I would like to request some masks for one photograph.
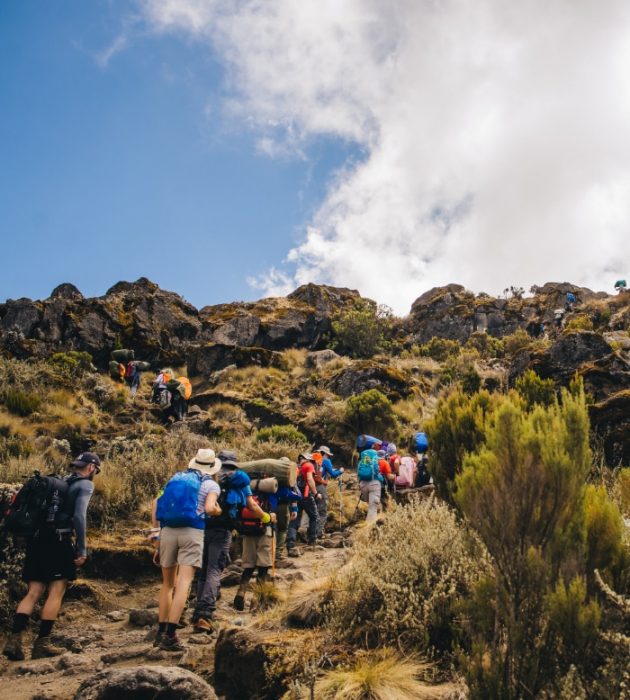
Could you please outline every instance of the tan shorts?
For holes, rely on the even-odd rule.
[[[268,567],[272,567],[272,536],[264,534],[260,536],[243,536],[242,549],[242,568]]]
[[[186,565],[198,568],[202,566],[204,538],[204,530],[190,527],[175,528],[163,527],[160,534],[160,567],[169,568],[179,565]]]

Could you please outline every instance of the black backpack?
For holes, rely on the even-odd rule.
[[[20,536],[31,536],[44,529],[53,530],[69,526],[70,519],[64,510],[64,506],[70,483],[68,479],[60,478],[54,475],[43,476],[37,471],[26,482],[16,495],[6,512],[4,520],[6,530],[10,533]]]

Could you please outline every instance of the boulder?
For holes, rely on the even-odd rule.
[[[309,352],[306,356],[305,365],[308,368],[320,369],[329,363],[340,358],[340,357],[337,353],[330,349]]]
[[[221,630],[216,643],[214,681],[217,693],[224,696],[228,700],[278,698],[282,696],[289,681],[297,676],[302,669],[295,665],[308,660],[308,654],[291,654],[291,649],[281,633],[275,640],[269,632],[262,632],[240,627],[229,627]],[[247,673],[243,673],[243,669],[247,669]]]
[[[119,698],[143,700],[150,698],[157,700],[216,700],[217,696],[211,686],[200,677],[188,670],[174,667],[144,665],[118,669],[107,669],[89,678],[82,683],[74,696],[74,700],[115,700]]]
[[[50,299],[61,298],[59,299],[76,300],[80,301],[84,299],[83,295],[77,287],[70,283],[63,283],[59,285],[51,292]]]
[[[191,347],[187,354],[188,371],[190,376],[208,376],[227,367],[234,366],[238,368],[253,365],[264,367],[286,368],[286,363],[281,353],[258,347],[242,347],[218,343],[209,343],[204,345]]]
[[[329,383],[329,389],[344,399],[371,389],[377,389],[393,400],[408,396],[412,390],[412,380],[405,374],[387,365],[368,360],[354,362],[335,373]]]

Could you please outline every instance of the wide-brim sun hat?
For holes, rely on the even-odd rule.
[[[311,461],[313,458],[312,454],[311,454],[307,452],[303,452],[298,455],[298,460],[303,459],[307,461]]]
[[[198,450],[197,454],[190,461],[188,465],[188,469],[194,469],[209,475],[215,475],[221,468],[221,462],[215,455],[214,450],[207,448],[203,448]]]
[[[318,451],[322,453],[332,457],[334,455],[333,454],[327,446],[320,446]]]
[[[221,450],[217,458],[220,459],[222,467],[229,467],[238,468],[237,460],[237,456],[235,452],[226,450]]]

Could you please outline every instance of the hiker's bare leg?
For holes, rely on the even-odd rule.
[[[36,604],[43,594],[46,588],[46,584],[41,582],[32,581],[28,583],[28,591],[17,607],[16,612],[29,615],[31,614]]]
[[[63,600],[67,585],[67,580],[52,581],[48,586],[48,594],[44,605],[41,612],[41,616],[42,620],[56,620]]]
[[[186,605],[190,587],[195,574],[195,567],[187,565],[180,565],[171,606],[168,615],[167,621],[171,623],[178,623],[181,617],[183,611]]]
[[[172,567],[162,567],[162,573],[163,579],[162,586],[160,590],[159,601],[159,621],[163,622],[167,621],[173,598],[173,592],[175,587],[177,575],[177,566]]]

